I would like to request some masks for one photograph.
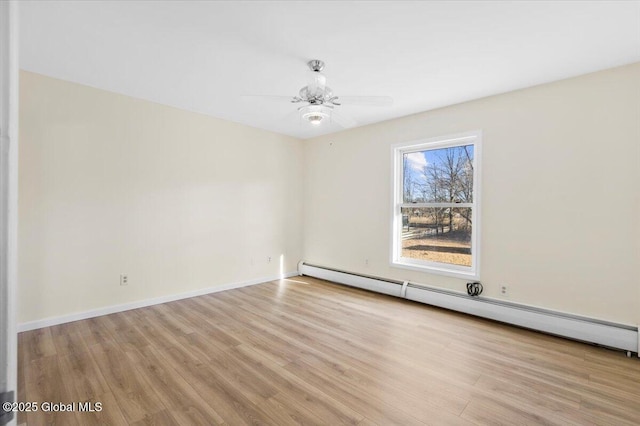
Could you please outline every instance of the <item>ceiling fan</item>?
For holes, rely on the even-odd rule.
[[[315,59],[307,63],[311,71],[307,85],[301,88],[296,96],[250,96],[279,100],[287,100],[292,103],[302,104],[295,113],[303,120],[317,127],[325,121],[332,121],[345,128],[352,127],[358,124],[352,119],[336,112],[336,108],[344,105],[389,106],[394,102],[390,96],[338,96],[334,94],[330,87],[326,85],[326,77],[322,72],[325,66],[323,61]]]

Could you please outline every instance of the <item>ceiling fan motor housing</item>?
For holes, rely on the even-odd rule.
[[[315,90],[309,86],[306,86],[299,90],[299,97],[303,100],[308,102],[313,105],[315,104],[319,105],[325,102],[333,96],[332,90],[328,86],[324,86],[324,88],[315,88]]]

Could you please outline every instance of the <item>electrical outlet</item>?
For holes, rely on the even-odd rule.
[[[506,295],[507,295],[507,287],[506,285],[502,285],[501,288],[501,294]]]
[[[270,255],[267,259],[267,263],[271,263],[272,258]]]
[[[365,259],[365,266],[368,267],[369,265],[369,259],[367,259],[369,258]]]
[[[124,274],[121,274],[120,277],[120,284],[121,286],[125,286],[128,285],[128,275]]]

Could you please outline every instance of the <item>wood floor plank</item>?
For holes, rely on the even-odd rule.
[[[352,357],[344,357],[332,349],[326,354],[323,349],[317,350],[317,343],[315,347],[307,346],[297,354],[312,366],[315,361],[321,362],[332,368],[336,368],[338,373],[348,375],[355,381],[363,383],[370,387],[385,387],[390,389],[390,394],[408,395],[419,405],[418,400],[424,400],[426,392],[435,390],[433,385],[439,384],[437,392],[429,394],[428,398],[432,404],[446,406],[453,412],[460,413],[469,401],[463,397],[459,397],[452,393],[447,393],[440,382],[435,378],[426,381],[415,374],[415,368],[408,368],[405,373],[397,362],[390,363],[388,368],[368,368],[368,364]],[[279,336],[286,340],[286,335],[274,330],[273,324],[262,327],[258,324],[253,324],[257,327],[261,327],[261,332],[268,336],[270,341],[276,342]],[[306,344],[310,344],[302,333],[294,332],[288,334],[304,340]],[[297,343],[293,340],[289,340],[289,344],[293,347]],[[314,333],[314,340],[318,342],[318,335]],[[385,375],[385,371],[391,373]],[[278,337],[273,335],[278,333]],[[399,381],[398,376],[402,377]]]
[[[640,413],[634,409],[629,409],[630,404],[638,404],[638,399],[626,401],[624,404],[621,404],[600,398],[594,398],[586,395],[582,400],[580,407],[581,411],[595,419],[596,424],[636,425],[640,425]]]
[[[640,380],[629,376],[625,373],[621,372],[614,373],[610,372],[606,373],[602,372],[589,374],[589,381],[592,383],[610,387],[610,388],[622,390],[626,392],[631,393],[637,396],[638,400],[640,400]]]
[[[167,410],[164,410],[151,414],[146,415],[144,418],[131,424],[134,426],[174,426],[179,424],[175,418],[172,413]]]
[[[35,359],[25,365],[25,373],[26,401],[37,403],[39,408],[35,411],[28,412],[26,416],[28,425],[53,424],[78,425],[78,421],[74,412],[64,411],[46,410],[50,405],[46,406],[42,404],[69,404],[74,402],[68,389],[68,382],[63,379],[58,360],[56,354]]]
[[[424,425],[426,423],[417,419],[410,414],[402,411],[387,403],[383,399],[377,398],[372,398],[364,393],[362,389],[353,383],[346,382],[333,375],[327,375],[323,372],[319,372],[311,366],[301,361],[297,361],[289,364],[285,367],[289,372],[308,382],[314,386],[322,389],[328,394],[334,398],[345,402],[349,406],[361,413],[364,413],[374,421],[385,423],[409,425]]]
[[[49,356],[56,355],[56,347],[51,332],[51,328],[43,328],[41,329],[33,330],[21,333],[21,344],[24,348],[24,361],[30,361]]]
[[[54,345],[56,349],[56,353],[67,355],[71,355],[75,353],[79,344],[83,342],[79,334],[78,322],[67,323],[53,326],[49,328]],[[81,347],[79,351],[82,351]]]
[[[358,371],[357,380],[363,381],[367,378],[374,378],[379,377],[378,381],[382,380],[387,385],[395,386],[400,394],[412,392],[423,394],[428,393],[428,397],[433,403],[438,404],[438,400],[447,405],[455,404],[457,400],[458,407],[457,411],[461,411],[468,401],[468,394],[459,383],[450,385],[431,374],[427,381],[424,375],[416,374],[415,365],[402,365],[394,360],[386,363],[378,359],[363,361],[359,357],[337,351],[334,345],[327,345],[323,344],[317,333],[313,333],[311,338],[294,328],[288,328],[283,332],[279,331],[273,324],[265,325],[251,323],[274,343],[281,339],[292,348],[297,346],[297,355],[307,361],[311,359],[318,359],[335,368],[342,369],[341,373],[346,375],[347,371],[352,375]]]
[[[78,402],[93,399],[109,391],[109,387],[100,370],[87,349],[86,353],[81,355],[76,354],[67,356],[59,356],[59,361],[60,369],[62,376],[68,385],[70,395],[74,401]]]
[[[64,378],[71,397],[75,402],[93,400],[98,396],[109,392],[109,387],[93,358],[85,342],[77,331],[76,327],[65,327],[67,324],[60,326],[52,327],[52,335],[57,348],[59,366],[61,374]]]
[[[541,425],[640,425],[640,360],[616,352],[416,303],[308,277],[295,277],[21,333],[19,337],[18,397],[23,401],[102,402],[102,412],[40,413],[19,414],[18,419],[29,424],[188,425],[295,425],[299,424],[406,425]]]
[[[474,387],[478,392],[471,400],[477,400],[479,397],[486,401],[491,399],[510,407],[516,407],[520,410],[525,408],[525,411],[533,412],[540,416],[554,420],[554,422],[579,425],[592,423],[594,418],[587,413],[580,410],[580,405],[571,402],[559,401],[556,399],[548,398],[545,394],[533,392],[525,387],[515,382],[496,379],[492,377],[483,375],[478,381]]]
[[[331,424],[356,424],[363,418],[363,414],[357,412],[348,405],[335,398],[301,378],[291,373],[277,364],[269,361],[253,348],[245,345],[241,345],[232,349],[231,353],[251,371],[254,375],[259,376],[273,383],[281,391],[273,398],[279,401],[289,401],[293,404],[302,407]]]
[[[136,321],[132,317],[130,314],[125,313],[116,313],[102,317],[106,329],[111,336],[112,340],[118,344],[124,351],[135,349],[141,346],[150,344],[146,336],[139,331],[135,326]]]
[[[480,425],[498,425],[502,426],[525,425],[546,425],[565,426],[571,423],[558,419],[546,417],[542,414],[522,408],[513,406],[499,402],[489,398],[479,396],[470,402],[464,411],[462,417]]]
[[[317,416],[299,404],[286,393],[279,393],[267,399],[268,400],[264,403],[270,406],[275,414],[278,424],[311,425],[319,425],[331,422],[329,419]],[[332,424],[339,424],[337,423],[331,423]]]
[[[124,415],[128,422],[138,421],[165,409],[152,387],[141,375],[137,374],[133,365],[127,362],[126,353],[114,342],[106,342],[94,345],[90,349],[95,360],[107,382]]]
[[[158,321],[160,323],[168,330],[176,334],[189,334],[195,331],[194,327],[183,320],[177,315],[174,305],[179,306],[179,302],[172,302],[170,303],[151,306],[146,310],[144,312],[150,320]]]
[[[324,338],[328,347],[340,347],[342,350],[351,348],[351,353],[355,356],[371,359],[376,356],[385,357],[395,363],[401,361],[399,357],[407,360],[403,348],[397,348],[399,353],[388,354],[389,350],[381,346],[377,347],[371,343],[368,344],[358,338],[357,333],[349,334],[345,334],[345,329],[340,332],[323,330],[324,328],[305,320],[298,321],[304,323],[302,328],[308,335],[308,331],[313,330],[309,337],[304,337],[304,332],[298,333],[302,341],[312,338],[317,342],[316,345]],[[284,319],[272,318],[270,324],[273,328],[278,325],[286,329],[290,333],[295,333],[291,324],[295,324],[297,318],[294,316],[288,316],[283,314]],[[470,370],[464,372],[460,369],[454,374],[459,374],[468,379],[472,384],[480,375]],[[287,347],[271,336],[269,340],[274,347]],[[292,354],[293,359],[282,356],[285,361],[291,361],[296,358],[297,354]],[[369,340],[377,340],[378,335],[372,335]],[[251,322],[258,326],[259,322]],[[431,354],[434,348],[429,348]],[[411,364],[413,360],[409,358]]]
[[[127,356],[135,363],[137,371],[144,376],[166,408],[170,410],[178,418],[187,418],[192,422],[200,424],[223,424],[224,420],[195,390],[153,347],[143,346],[136,350],[127,352]]]
[[[359,424],[358,422],[358,426],[379,426],[379,425],[370,420],[366,418],[364,418]]]
[[[78,332],[85,342],[89,347],[95,344],[107,342],[112,340],[112,337],[104,324],[104,317],[98,317],[94,318],[91,318],[73,323],[77,325]]]
[[[640,382],[640,363],[630,363],[628,358],[620,357],[612,358],[610,350],[603,348],[592,348],[592,350],[586,351],[584,355],[585,362],[590,372],[610,372],[623,374]]]
[[[235,425],[254,424],[276,424],[272,420],[244,395],[231,384],[219,375],[217,371],[201,361],[182,347],[177,347],[158,352],[169,362],[177,366],[178,370],[183,377],[200,395],[204,395],[209,403],[222,417],[226,423]]]

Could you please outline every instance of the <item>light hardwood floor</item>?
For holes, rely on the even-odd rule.
[[[100,401],[104,409],[98,413],[30,413],[19,416],[19,423],[75,425],[105,424],[114,425],[266,424],[457,425],[488,424],[566,424],[640,425],[640,361],[616,352],[402,300],[305,277],[263,284],[22,333],[19,337],[19,401],[54,402]]]

